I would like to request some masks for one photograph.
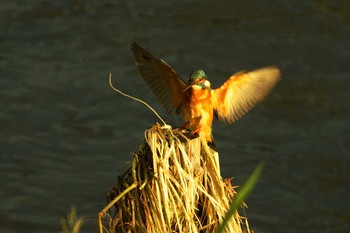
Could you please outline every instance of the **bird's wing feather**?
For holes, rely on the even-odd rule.
[[[212,91],[212,104],[218,119],[227,123],[233,123],[250,110],[253,106],[264,98],[275,85],[279,79],[280,75],[278,67],[270,66],[249,72],[240,72],[231,76],[222,86]]]
[[[184,96],[183,91],[186,86],[186,84],[176,73],[169,65],[162,60],[155,57],[145,50],[140,46],[134,42],[131,48],[135,59],[136,65],[142,77],[150,87],[152,91],[160,101],[165,110],[170,113],[174,111],[179,112],[182,105],[184,101]]]

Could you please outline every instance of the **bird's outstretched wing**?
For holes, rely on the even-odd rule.
[[[212,104],[216,115],[218,119],[227,123],[233,123],[246,113],[257,103],[263,99],[276,84],[280,77],[280,71],[277,67],[269,66],[249,72],[240,72],[233,75],[220,87],[212,91]]]
[[[183,91],[186,86],[186,84],[167,63],[162,60],[155,57],[141,47],[141,46],[134,42],[131,48],[135,59],[136,65],[142,77],[150,87],[152,91],[160,101],[165,110],[170,113],[174,111],[179,113],[182,103],[184,103],[184,95]]]

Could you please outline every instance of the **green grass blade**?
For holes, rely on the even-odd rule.
[[[262,172],[264,164],[262,161],[255,169],[246,182],[239,190],[238,192],[235,200],[231,206],[218,230],[217,233],[224,233],[226,226],[229,222],[230,219],[241,205],[244,199],[246,199],[250,192],[252,191],[256,184]]]

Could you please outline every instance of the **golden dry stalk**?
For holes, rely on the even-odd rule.
[[[106,232],[152,233],[159,232],[163,233],[174,232],[192,233],[207,232],[215,232],[222,221],[230,206],[236,193],[228,179],[223,180],[220,174],[219,156],[217,152],[207,146],[205,139],[200,137],[190,140],[177,129],[162,128],[158,125],[154,125],[145,132],[145,142],[141,145],[139,151],[133,155],[132,167],[123,175],[118,177],[118,185],[109,191],[107,197],[110,204],[98,215],[105,220],[103,228]],[[235,233],[246,232],[250,232],[246,218],[240,216],[237,212],[228,224],[226,232]],[[106,213],[109,208],[109,214]]]

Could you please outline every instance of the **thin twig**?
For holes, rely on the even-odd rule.
[[[144,101],[135,97],[129,95],[124,93],[118,89],[113,86],[112,81],[112,75],[110,72],[109,79],[109,83],[112,89],[117,92],[124,96],[132,99],[141,103],[145,105],[159,118],[162,122],[164,126],[163,127],[167,128],[171,125],[167,125],[166,123],[154,109],[148,104]]]

